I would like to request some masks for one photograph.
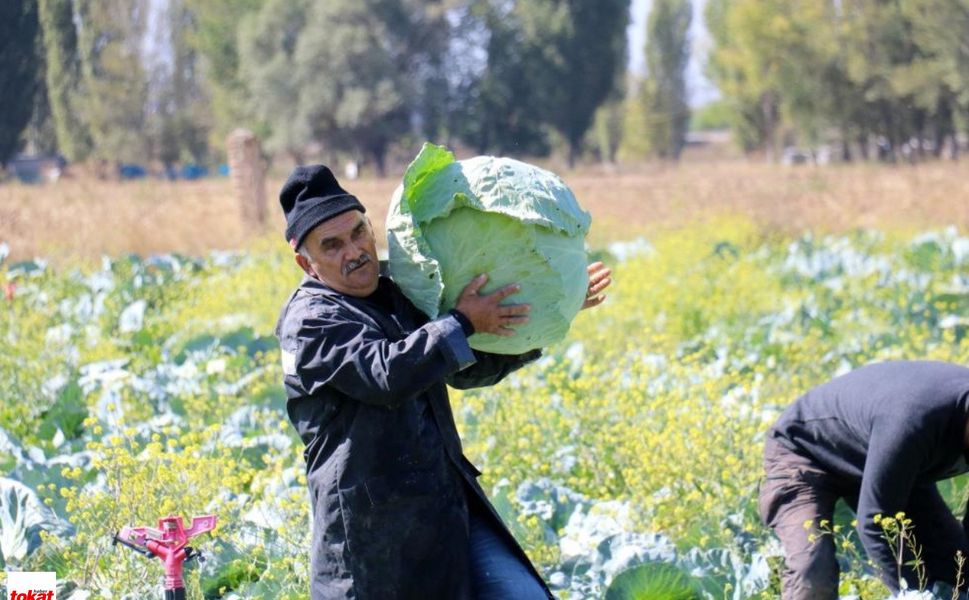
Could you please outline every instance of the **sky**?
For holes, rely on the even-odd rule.
[[[705,59],[710,47],[711,41],[703,21],[703,11],[707,0],[693,0],[693,15],[690,32],[692,46],[691,57],[687,73],[687,84],[691,107],[701,106],[719,97],[719,93],[711,82],[703,73]],[[627,30],[629,59],[629,70],[641,75],[645,74],[645,64],[644,53],[646,22],[652,0],[632,0],[630,25]]]

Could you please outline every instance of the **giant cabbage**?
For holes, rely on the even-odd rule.
[[[505,337],[484,333],[472,335],[468,342],[474,349],[501,354],[518,354],[562,340],[583,302],[588,285],[587,260],[584,242],[591,220],[561,179],[548,171],[513,159],[484,156],[458,161],[446,148],[426,143],[407,171],[391,202],[387,218],[390,273],[408,298],[432,319],[453,307],[464,286],[476,275],[487,272],[489,280],[480,293],[488,293],[510,283],[520,283],[521,291],[509,297],[506,303],[530,303],[529,323],[516,326],[516,335]]]

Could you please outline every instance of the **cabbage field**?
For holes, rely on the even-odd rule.
[[[592,248],[615,272],[605,305],[580,313],[565,341],[546,349],[543,358],[491,389],[451,393],[468,456],[484,470],[483,483],[561,599],[777,598],[780,548],[755,514],[764,432],[782,408],[809,387],[860,364],[888,358],[931,358],[969,364],[969,238],[952,228],[913,234],[865,229],[841,235],[790,237],[729,218]],[[115,256],[89,268],[50,267],[39,261],[0,264],[0,561],[5,570],[54,570],[60,579],[60,599],[161,597],[162,566],[110,542],[123,525],[154,525],[161,515],[216,513],[220,527],[198,543],[208,560],[190,567],[186,577],[189,598],[306,598],[309,530],[302,447],[286,417],[278,349],[272,333],[278,311],[300,277],[287,247],[267,242],[237,253],[214,253],[198,258],[173,255]],[[842,597],[886,599],[851,532],[852,515],[844,511],[832,526],[843,556]],[[954,507],[966,497],[964,479],[945,487]]]

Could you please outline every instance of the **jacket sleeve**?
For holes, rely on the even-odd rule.
[[[918,586],[917,576],[911,565],[904,564],[912,559],[910,550],[906,552],[900,567],[887,541],[882,525],[875,523],[875,516],[894,517],[899,512],[904,512],[916,485],[918,475],[927,458],[931,442],[929,433],[923,429],[919,430],[909,421],[899,418],[891,421],[883,417],[876,420],[872,430],[859,495],[857,510],[858,532],[862,543],[869,557],[880,572],[881,577],[893,592],[899,592],[899,575],[906,580],[910,589]]]
[[[458,322],[452,315],[428,322],[400,341],[391,341],[373,324],[332,307],[313,307],[298,328],[295,358],[295,377],[306,395],[314,395],[327,385],[349,397],[368,404],[394,406],[419,393],[436,382],[441,382],[449,375],[474,363],[475,356],[470,348]]]
[[[466,389],[494,385],[512,372],[537,359],[543,354],[537,349],[520,355],[506,355],[489,353],[473,350],[476,362],[472,365],[447,377],[447,384],[458,389]]]

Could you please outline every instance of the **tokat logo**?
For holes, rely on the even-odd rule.
[[[7,593],[2,600],[56,600],[56,574],[52,572],[8,572],[7,577]]]
[[[53,600],[54,596],[54,590],[42,591],[38,591],[31,590],[24,592],[10,591],[10,600]]]

